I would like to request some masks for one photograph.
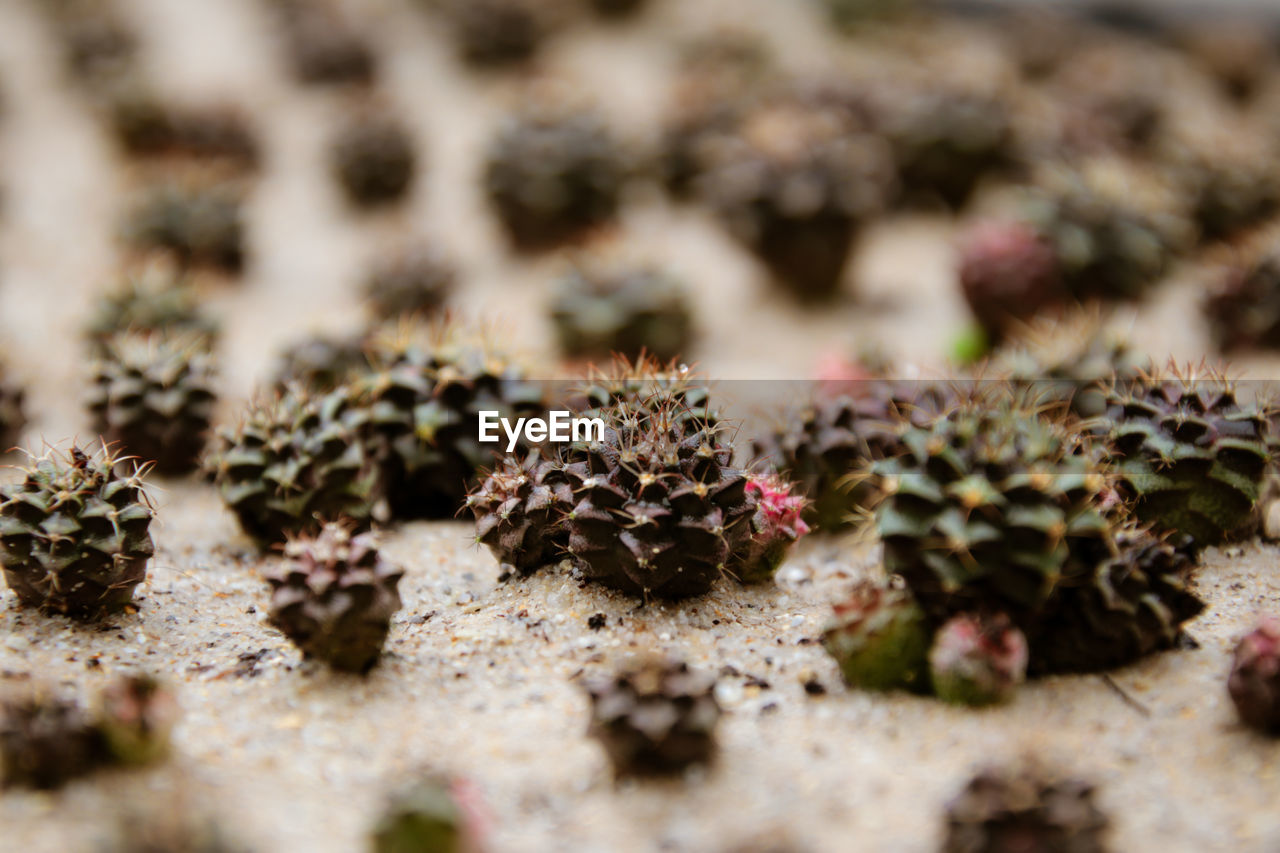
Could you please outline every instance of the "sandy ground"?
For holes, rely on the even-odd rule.
[[[142,666],[172,681],[184,710],[171,763],[153,770],[93,777],[56,794],[0,794],[6,849],[91,850],[118,818],[174,789],[217,816],[252,850],[358,851],[386,794],[428,767],[473,779],[488,809],[494,850],[723,850],[765,837],[804,850],[929,850],[939,842],[941,807],[979,764],[1034,753],[1095,781],[1115,826],[1115,849],[1176,851],[1280,848],[1280,747],[1238,727],[1223,685],[1232,645],[1259,609],[1280,605],[1274,546],[1209,553],[1198,583],[1210,609],[1189,627],[1200,649],[1166,654],[1103,677],[1052,678],[1024,687],[1010,706],[983,712],[954,710],[922,698],[847,693],[815,639],[832,595],[875,563],[875,550],[817,537],[803,546],[769,589],[725,588],[687,604],[645,606],[554,573],[498,586],[495,560],[472,545],[467,524],[413,524],[383,534],[386,552],[408,569],[385,662],[365,679],[337,676],[309,664],[264,619],[266,592],[254,553],[207,487],[174,481],[156,484],[158,555],[135,614],[90,629],[18,609],[7,592],[0,596],[0,680],[49,679],[90,696],[111,674]],[[325,139],[343,110],[342,95],[297,90],[284,74],[261,7],[252,0],[129,0],[158,82],[177,96],[241,102],[261,127],[268,164],[249,201],[252,265],[241,283],[209,283],[207,295],[226,326],[220,353],[227,412],[242,405],[281,344],[313,330],[353,328],[361,320],[354,283],[372,253],[411,234],[434,234],[465,270],[457,311],[498,328],[535,360],[551,356],[542,305],[559,259],[522,263],[506,251],[475,184],[478,149],[501,109],[521,92],[511,77],[461,75],[442,37],[417,10],[386,0],[365,4],[385,60],[384,91],[419,131],[428,170],[403,212],[357,220],[322,176]],[[0,75],[9,109],[0,127],[0,331],[15,370],[30,382],[31,444],[85,434],[83,353],[77,338],[92,293],[111,284],[118,258],[113,224],[134,182],[63,75],[32,0],[0,0]],[[703,216],[642,193],[624,216],[624,231],[693,282],[704,329],[695,359],[716,378],[771,379],[805,376],[821,353],[873,344],[901,361],[937,367],[965,320],[950,278],[949,221],[925,216],[872,228],[848,277],[861,294],[834,310],[806,314],[770,294],[758,267]],[[632,653],[666,649],[721,675],[717,691],[726,708],[718,765],[677,783],[614,785],[600,749],[585,737],[587,703],[575,681]],[[577,29],[550,50],[541,73],[580,82],[601,98],[623,132],[640,144],[652,135],[662,108],[654,95],[670,69],[660,36],[701,29],[728,15],[771,34],[795,69],[820,68],[836,51],[814,19],[784,0],[665,3],[634,27]],[[1150,306],[1116,316],[1151,353],[1198,359],[1207,339],[1190,312],[1205,277],[1195,265],[1178,269]],[[609,617],[604,630],[587,629],[594,613]],[[826,695],[807,695],[802,684],[817,679]],[[1269,361],[1247,361],[1254,375],[1266,375]]]

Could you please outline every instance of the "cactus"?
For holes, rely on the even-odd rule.
[[[167,688],[153,677],[145,675],[127,675],[116,679],[105,687],[99,696],[93,725],[103,744],[107,760],[121,765],[143,765],[155,762],[167,754],[170,746],[170,734],[179,713],[175,698]]]
[[[795,486],[775,473],[769,472],[764,474],[754,473],[748,476],[746,494],[756,502],[756,510],[751,520],[751,535],[749,541],[734,558],[734,564],[729,571],[742,583],[758,583],[770,580],[795,541],[809,532],[809,527],[802,518],[805,499],[793,493]]]
[[[411,136],[405,126],[391,114],[369,108],[351,118],[331,142],[330,155],[331,168],[348,201],[358,208],[375,208],[400,202],[408,193],[415,175],[417,160]]]
[[[1228,691],[1242,722],[1257,730],[1271,735],[1280,734],[1280,621],[1272,617],[1263,617],[1253,631],[1246,635],[1235,648],[1228,684]]]
[[[941,849],[946,853],[1037,851],[1059,851],[1063,853],[1103,853],[1107,848],[1108,819],[1094,803],[1094,786],[1076,780],[1050,778],[1049,774],[1029,768],[1011,770],[989,769],[977,773],[947,806],[945,838]]]
[[[0,486],[0,552],[6,581],[24,605],[37,607],[45,612],[89,619],[124,608],[131,602],[135,587],[146,578],[147,564],[155,550],[149,531],[153,512],[142,483],[143,470],[138,470],[104,448],[90,456],[74,445],[65,455],[53,450],[31,460],[20,482]]]
[[[936,633],[929,654],[930,679],[935,693],[941,700],[954,704],[976,706],[995,704],[1008,701],[1016,688],[1025,678],[1028,659],[1028,649],[1026,637],[1002,614],[987,617],[960,613],[942,625]]]
[[[544,458],[539,452],[532,452],[522,461],[512,456],[506,456],[465,501],[476,519],[476,540],[489,548],[500,563],[523,575],[559,561],[568,551],[568,533],[563,522],[573,508],[574,498],[570,481],[559,458]]]
[[[853,588],[850,595],[834,604],[833,615],[823,629],[822,639],[824,647],[836,661],[847,684],[867,690],[924,689],[927,680],[930,631],[924,614],[908,590],[900,586],[864,581]]]
[[[98,739],[88,717],[77,703],[41,690],[33,690],[25,695],[7,698],[0,706],[0,782],[6,787],[25,787],[46,790],[56,789],[72,779],[90,772],[99,765],[100,749]]]

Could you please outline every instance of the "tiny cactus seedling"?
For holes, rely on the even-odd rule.
[[[524,250],[540,250],[570,242],[614,218],[625,178],[623,152],[601,115],[592,110],[562,108],[556,103],[539,104],[504,120],[488,150],[484,178],[486,192],[514,245]],[[475,5],[471,0],[463,0],[463,5]]]
[[[94,726],[101,738],[105,753],[104,760],[123,765],[142,765],[152,763],[168,754],[170,745],[170,734],[178,716],[178,707],[174,696],[167,688],[153,677],[143,675],[122,676],[104,688],[99,697]]]
[[[986,177],[1008,169],[1013,163],[1014,135],[1010,104],[996,94],[968,90],[955,86],[934,84],[922,87],[886,87],[876,122],[877,129],[893,147],[903,199],[911,203],[941,204],[951,209],[963,208]]]
[[[692,765],[707,764],[713,759],[716,749],[715,730],[721,711],[713,692],[714,680],[696,672],[683,662],[649,660],[625,669],[612,677],[599,679],[586,687],[592,709],[590,733],[601,743],[618,776],[657,776],[679,774]]]
[[[228,508],[235,513],[244,531],[261,545],[283,542],[290,536],[318,531],[321,519],[344,518],[360,524],[370,523],[380,491],[380,467],[354,427],[346,423],[353,404],[349,392],[343,389],[315,395],[294,386],[271,400],[254,403],[236,428],[223,430],[204,464]]]
[[[417,159],[410,133],[400,121],[386,113],[372,111],[354,117],[334,138],[330,151],[331,165],[339,185],[350,203],[359,208],[371,208],[389,205],[403,200],[410,188],[416,171]]]
[[[72,779],[90,772],[97,767],[100,759],[100,748],[98,738],[88,717],[76,702],[35,689],[26,695],[8,697],[0,705],[0,783],[5,787],[23,787],[47,790],[56,789]]]
[[[751,521],[751,538],[736,558],[731,571],[738,580],[744,583],[757,583],[769,581],[796,540],[810,532],[809,525],[801,518],[806,501],[794,492],[795,486],[773,472],[748,475],[746,490],[747,496],[756,500],[756,511]]]
[[[105,442],[117,445],[140,460],[153,462],[157,474],[183,474],[197,469],[212,419],[215,399],[211,358],[200,346],[199,340],[160,339],[128,334],[111,338],[103,345],[103,354],[92,366],[93,378],[88,407],[95,431]]]
[[[372,830],[371,853],[480,853],[484,848],[476,815],[463,782],[448,783],[432,779],[415,785],[394,797]]]
[[[1235,384],[1218,371],[1204,367],[1182,369],[1170,364],[1169,369],[1128,382],[1117,382],[1108,393],[1106,411],[1093,426],[1107,445],[1137,517],[1179,537],[1177,544],[1198,548],[1221,543],[1249,527],[1263,487],[1271,456],[1268,407],[1238,399]]]
[[[1108,819],[1095,803],[1093,786],[1071,779],[1053,779],[1043,772],[1026,768],[1011,771],[990,769],[979,772],[947,807],[944,841],[941,848],[944,853],[972,853],[977,850],[992,853],[1012,853],[1016,851],[1058,851],[1062,853],[1103,853],[1107,848]]]
[[[1025,678],[1028,659],[1027,641],[1023,634],[1002,615],[987,617],[961,613],[947,621],[937,630],[929,656],[930,676],[935,695],[944,701],[954,704],[974,706],[989,705],[1008,701],[1016,688]]]
[[[381,654],[392,618],[402,605],[397,587],[404,572],[380,557],[371,533],[352,535],[348,526],[329,522],[316,536],[290,540],[285,547],[285,564],[266,574],[272,590],[270,618],[308,657],[320,659],[339,671],[362,673],[373,667]]]
[[[0,487],[0,554],[7,583],[24,605],[87,620],[122,608],[131,602],[135,587],[144,580],[154,547],[149,531],[153,513],[142,484],[143,473],[105,449],[90,456],[74,445],[65,456],[53,450],[33,459],[19,482]]]
[[[277,356],[272,384],[282,392],[292,385],[297,385],[314,392],[332,391],[355,376],[369,364],[365,352],[367,342],[364,334],[352,335],[315,334],[287,345]]]
[[[1272,735],[1280,734],[1280,620],[1270,616],[1261,620],[1256,628],[1242,639],[1236,647],[1228,683],[1228,691],[1242,722],[1259,731]]]
[[[845,682],[851,686],[867,690],[923,689],[927,678],[930,630],[923,612],[907,590],[899,586],[867,581],[855,587],[848,597],[834,604],[834,613],[822,632],[823,645],[839,666]]]

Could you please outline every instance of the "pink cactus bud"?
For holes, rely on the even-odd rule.
[[[991,617],[962,614],[952,618],[941,627],[935,636],[929,659],[935,693],[945,701],[957,704],[984,705],[1007,701],[1018,684],[1024,680],[1028,658],[1028,645],[1022,632],[1011,624],[1007,616],[1001,613]]]
[[[754,583],[769,580],[784,558],[788,549],[796,540],[811,531],[808,525],[800,516],[806,504],[804,497],[792,494],[793,485],[773,472],[749,475],[746,487],[747,495],[756,500],[756,511],[752,519],[752,536],[734,570],[734,574],[744,583]]]

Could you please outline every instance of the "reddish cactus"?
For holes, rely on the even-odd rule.
[[[1280,734],[1280,620],[1272,615],[1261,619],[1254,631],[1244,637],[1235,649],[1233,664],[1228,681],[1228,690],[1242,721],[1251,727],[1270,734]]]
[[[796,540],[810,531],[809,525],[800,517],[807,501],[801,496],[793,493],[793,484],[774,473],[748,475],[746,493],[756,499],[756,510],[751,523],[751,538],[743,550],[740,560],[733,570],[738,579],[745,583],[755,583],[769,580],[784,558],[787,551]]]
[[[963,238],[960,250],[959,275],[963,294],[979,324],[994,343],[1000,341],[1017,321],[1025,321],[1045,309],[1061,303],[1064,298],[1058,259],[1054,248],[1034,227],[1023,223],[994,221],[977,225]]]

